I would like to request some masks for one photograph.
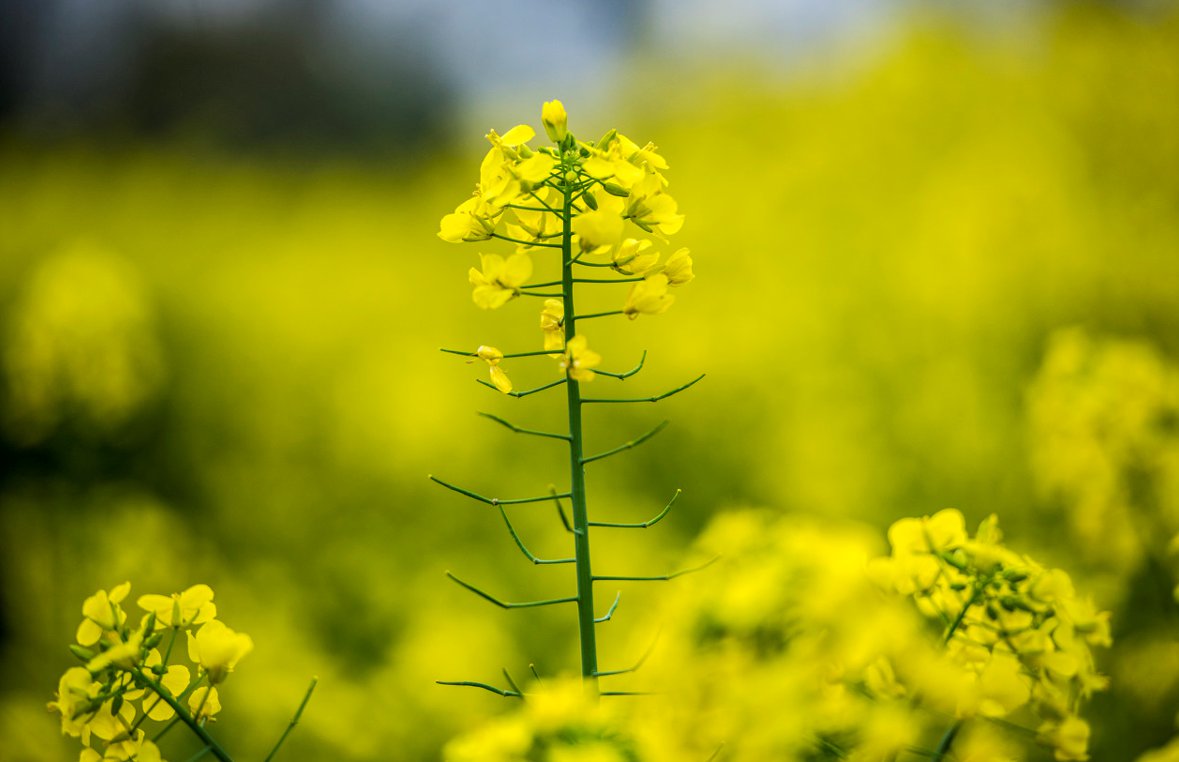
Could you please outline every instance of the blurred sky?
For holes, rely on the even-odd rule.
[[[717,62],[757,60],[761,74],[786,75],[805,60],[833,68],[863,56],[902,19],[930,4],[903,0],[602,0],[558,3],[530,0],[491,4],[476,0],[109,0],[0,0],[0,122],[43,136],[99,131],[126,135],[196,133],[227,143],[250,147],[277,142],[362,149],[374,145],[407,149],[466,132],[474,120],[479,128],[504,123],[539,100],[560,97],[589,112],[609,106],[620,94],[650,96],[631,75],[638,60],[681,73],[675,89],[683,91]],[[1046,4],[1039,2],[955,3],[951,12],[967,14],[970,27],[1009,26],[1013,17],[1025,22]]]

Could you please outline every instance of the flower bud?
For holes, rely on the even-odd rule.
[[[542,112],[542,122],[547,135],[555,143],[561,144],[567,134],[567,115],[564,107],[559,99],[543,103]]]

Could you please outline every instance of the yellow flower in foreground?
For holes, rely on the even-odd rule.
[[[570,339],[566,344],[564,354],[559,363],[560,368],[565,371],[569,379],[576,381],[592,381],[595,374],[591,368],[599,364],[601,360],[601,355],[587,348],[587,340],[584,335],[579,334]]]
[[[160,682],[172,696],[180,696],[185,690],[191,681],[191,675],[189,669],[182,665],[170,665],[164,675],[158,678]],[[165,721],[171,719],[174,715],[174,709],[153,691],[146,694],[143,699],[143,709],[150,719],[158,721]],[[151,668],[161,664],[162,658],[158,650],[152,649],[145,661],[145,667]]]
[[[489,254],[480,254],[482,270],[469,268],[469,281],[474,287],[472,298],[476,305],[484,309],[496,309],[519,294],[520,288],[532,274],[532,261],[525,253],[518,252],[505,259],[501,255]]]
[[[210,684],[216,685],[224,680],[229,672],[233,671],[238,661],[253,649],[253,641],[248,635],[235,632],[217,619],[203,625],[195,636],[190,632],[187,633],[189,658],[200,665],[208,676]]]
[[[669,280],[665,274],[659,273],[648,277],[632,286],[622,311],[631,319],[635,319],[640,314],[659,314],[666,311],[674,301],[675,297],[668,293]]]
[[[567,113],[560,99],[543,103],[541,117],[547,136],[555,143],[560,143],[567,136]]]
[[[104,631],[114,631],[125,619],[125,614],[118,604],[126,597],[130,590],[130,582],[124,582],[110,591],[100,590],[85,600],[81,611],[85,618],[78,628],[76,636],[79,644],[89,646],[96,643]]]
[[[544,339],[544,349],[560,351],[564,346],[564,310],[563,303],[556,299],[546,299],[541,313],[540,324]]]
[[[181,593],[175,593],[170,596],[147,594],[140,597],[137,602],[141,608],[156,615],[156,628],[161,629],[169,627],[183,627],[195,624],[203,624],[216,616],[216,608],[213,602],[214,592],[208,585],[199,584],[190,587]]]
[[[506,394],[512,390],[512,383],[503,369],[498,366],[503,359],[503,353],[495,347],[481,345],[476,352],[477,357],[487,362],[490,368],[490,375],[492,383],[498,390]]]

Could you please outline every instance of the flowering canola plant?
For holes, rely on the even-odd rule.
[[[690,570],[655,576],[594,574],[589,563],[592,528],[643,528],[665,517],[676,497],[653,519],[633,524],[591,521],[587,504],[585,465],[636,446],[658,433],[665,424],[605,452],[586,455],[583,444],[583,409],[590,405],[658,401],[693,386],[702,376],[662,394],[637,398],[583,397],[582,386],[601,376],[624,380],[642,370],[645,354],[631,371],[605,371],[603,358],[580,327],[587,320],[623,316],[631,320],[666,312],[675,301],[674,290],[694,280],[693,265],[689,250],[661,251],[669,236],[679,231],[684,219],[668,190],[667,163],[652,143],[640,145],[613,129],[595,141],[578,140],[569,130],[564,104],[555,100],[543,104],[541,122],[551,145],[531,147],[537,131],[526,125],[517,125],[502,135],[492,130],[486,136],[491,146],[481,164],[474,193],[441,219],[438,236],[449,243],[510,244],[510,254],[479,253],[479,265],[468,270],[474,304],[484,310],[498,309],[522,297],[540,299],[541,349],[507,353],[488,343],[473,350],[442,350],[487,364],[490,376],[479,383],[518,398],[564,386],[568,426],[565,432],[547,432],[519,427],[495,415],[483,415],[515,432],[566,442],[569,452],[569,489],[535,497],[504,499],[488,497],[433,476],[440,485],[497,508],[518,548],[535,564],[572,564],[576,567],[577,594],[560,599],[508,603],[450,574],[457,583],[503,609],[569,604],[576,605],[581,651],[581,676],[590,696],[597,697],[599,672],[595,626],[611,618],[620,598],[603,614],[595,612],[594,584],[603,581],[668,580]],[[516,503],[555,502],[574,540],[572,557],[542,560],[531,553],[516,532],[504,507]],[[556,380],[526,391],[516,390],[505,366],[509,360],[546,357],[555,364]],[[578,313],[575,300],[578,288],[617,288],[620,283],[628,288],[614,310]],[[513,696],[523,695],[510,677],[508,690],[469,681],[458,682]],[[559,277],[535,280],[534,269],[559,270]],[[561,500],[569,500],[573,520],[566,519]]]
[[[62,734],[78,738],[83,746],[78,762],[98,762],[102,760],[134,760],[157,762],[163,759],[157,742],[179,723],[186,725],[203,745],[203,751],[224,762],[232,762],[232,758],[206,729],[222,709],[218,689],[255,645],[249,635],[234,631],[218,619],[213,590],[202,583],[170,596],[154,594],[140,595],[135,604],[146,613],[134,623],[122,606],[131,590],[129,581],[87,597],[71,651],[84,665],[69,668],[60,679],[55,700],[47,708],[61,715]],[[266,759],[273,758],[300,717],[316,684],[313,680],[287,731],[283,733]],[[149,737],[147,721],[166,724]],[[173,663],[174,656],[187,655],[188,663]]]

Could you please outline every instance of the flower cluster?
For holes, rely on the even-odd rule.
[[[1064,572],[1047,569],[1003,546],[993,517],[971,538],[958,511],[944,511],[928,519],[901,519],[889,531],[893,555],[879,558],[874,530],[749,510],[719,515],[698,539],[700,552],[729,551],[705,576],[667,597],[650,629],[659,631],[658,644],[634,679],[636,688],[658,690],[658,699],[628,698],[626,715],[585,714],[586,722],[609,723],[597,733],[632,743],[637,759],[653,762],[716,758],[738,761],[780,759],[879,761],[920,757],[937,761],[1018,762],[1027,739],[1037,736],[1060,761],[1087,759],[1088,725],[1078,714],[1085,697],[1105,684],[1094,668],[1091,648],[1109,643],[1109,617],[1075,594]],[[536,758],[533,694],[522,709],[452,743],[447,758],[453,762]],[[569,733],[567,744],[583,736],[587,750],[562,750],[570,759],[594,759],[590,737]],[[612,748],[602,760],[629,759]],[[1037,715],[1039,728],[1015,728]]]
[[[954,682],[947,675],[955,675],[956,714],[960,717],[1003,718],[1026,706],[1040,719],[1039,737],[1054,750],[1057,760],[1087,760],[1089,726],[1078,714],[1085,700],[1108,684],[1096,669],[1091,648],[1111,644],[1108,612],[1099,612],[1090,599],[1078,596],[1067,573],[1047,568],[1004,547],[995,515],[984,520],[973,537],[966,532],[963,514],[950,508],[930,517],[901,519],[890,528],[891,557],[875,559],[870,568],[876,579],[888,590],[913,598],[922,614],[941,623],[949,659],[935,677],[929,664],[888,664],[890,671],[907,676],[913,686],[927,691],[934,682],[942,693]]]
[[[60,679],[56,699],[47,706],[61,715],[62,734],[79,738],[83,746],[79,762],[134,759],[151,762],[162,759],[154,740],[148,740],[144,727],[145,721],[165,722],[179,718],[205,740],[203,725],[221,710],[217,687],[254,646],[248,635],[237,633],[215,618],[214,591],[203,583],[171,596],[150,594],[138,597],[137,606],[145,613],[134,623],[122,606],[132,587],[126,582],[108,590],[100,590],[85,600],[72,653],[85,664],[68,669]],[[189,664],[171,663],[177,652],[186,652]]]
[[[588,696],[580,680],[567,678],[544,683],[528,694],[522,710],[451,741],[443,751],[444,762],[479,762],[529,760],[540,762],[639,762],[635,739],[626,729],[617,712],[602,706]]]
[[[1072,545],[1088,562],[1120,578],[1128,589],[1134,572],[1166,556],[1166,542],[1179,531],[1179,368],[1145,342],[1095,338],[1078,329],[1065,329],[1052,335],[1045,358],[1028,394],[1033,473],[1041,490],[1063,507],[1063,523],[1078,541]]]
[[[565,300],[548,297],[566,295],[541,291],[563,281],[529,283],[534,267],[532,256],[547,250],[561,253],[565,262],[589,268],[604,268],[623,277],[608,279],[563,279],[565,287],[580,282],[632,284],[620,309],[609,313],[633,318],[665,312],[676,299],[671,290],[693,280],[693,263],[688,249],[681,248],[663,257],[657,249],[684,224],[676,202],[667,192],[666,161],[651,143],[641,146],[613,129],[595,142],[578,140],[568,131],[566,111],[560,101],[550,101],[542,107],[542,124],[553,145],[533,149],[528,145],[537,135],[531,126],[517,125],[501,136],[493,130],[486,136],[491,146],[480,167],[480,178],[473,195],[441,220],[438,236],[447,242],[480,242],[496,239],[514,244],[516,250],[508,256],[480,253],[480,266],[470,268],[468,276],[476,306],[493,310],[522,295],[546,298],[540,317],[544,349],[553,352],[559,371],[575,381],[592,381],[599,356],[588,349],[586,338],[566,348]],[[491,363],[493,385],[504,393],[513,389],[500,363],[502,355]],[[482,347],[494,355],[499,349]]]

